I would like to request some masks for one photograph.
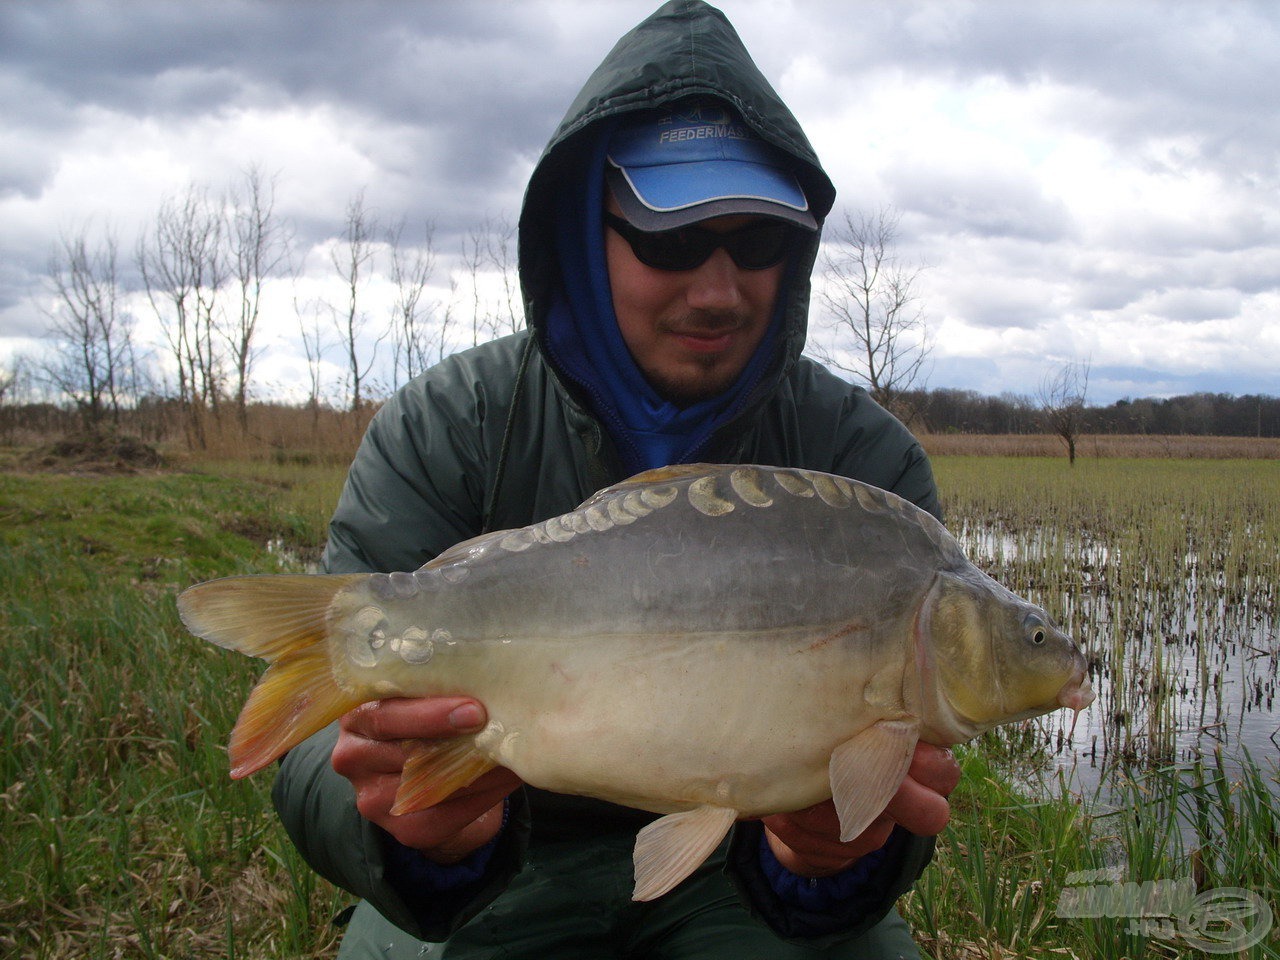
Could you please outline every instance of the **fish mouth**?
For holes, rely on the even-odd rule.
[[[1089,706],[1096,699],[1086,668],[1082,667],[1077,674],[1064,685],[1059,692],[1057,699],[1059,706],[1074,710],[1077,714]]]
[[[1058,695],[1057,702],[1062,707],[1068,708],[1074,711],[1070,730],[1068,737],[1073,737],[1080,713],[1094,701],[1095,695],[1092,685],[1087,673],[1087,667],[1082,666],[1076,675],[1063,686]]]

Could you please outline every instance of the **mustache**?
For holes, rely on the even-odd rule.
[[[743,312],[710,313],[702,311],[698,311],[685,314],[662,323],[662,328],[666,333],[680,335],[720,335],[748,327],[751,321],[750,316]]]

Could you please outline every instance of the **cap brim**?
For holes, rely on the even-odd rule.
[[[754,215],[780,219],[809,230],[816,230],[818,223],[810,211],[804,194],[792,174],[772,166],[728,160],[708,160],[695,162],[623,168],[611,163],[606,171],[609,185],[626,219],[640,229],[653,232],[673,229],[713,217],[729,215]]]

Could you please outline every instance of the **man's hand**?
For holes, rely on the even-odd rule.
[[[883,846],[896,823],[915,835],[932,836],[941,831],[949,819],[949,805],[946,798],[955,788],[960,778],[959,766],[950,750],[924,743],[919,743],[905,779],[883,813],[860,835],[847,843],[839,842],[840,827],[834,805],[830,800],[800,811],[763,818],[766,839],[779,862],[793,873],[811,877],[829,876],[844,870],[859,858]]]
[[[385,830],[403,845],[419,850],[430,860],[443,864],[455,863],[491,840],[502,826],[503,800],[522,783],[510,770],[495,768],[433,807],[400,816],[390,814],[408,750],[404,741],[418,739],[445,739],[480,730],[488,720],[483,706],[473,699],[458,697],[434,697],[417,699],[391,699],[367,703],[344,715],[339,722],[339,737],[332,754],[332,768],[354,784],[357,809],[363,817]]]

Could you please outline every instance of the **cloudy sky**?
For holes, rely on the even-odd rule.
[[[893,208],[901,216],[898,254],[925,267],[920,287],[934,343],[929,386],[1030,394],[1064,360],[1089,360],[1091,402],[1201,391],[1280,394],[1280,9],[1275,2],[955,0],[721,0],[757,62],[801,120],[840,192],[838,204],[854,212]],[[434,223],[438,296],[446,299],[452,253],[485,217],[515,220],[527,173],[581,83],[620,35],[658,6],[653,0],[487,0],[377,2],[229,0],[80,2],[0,2],[0,359],[37,349],[48,302],[47,261],[60,234],[111,227],[126,255],[161,203],[193,183],[224,187],[252,163],[277,176],[276,212],[293,224],[301,282],[324,283],[324,242],[340,231],[346,206],[357,192],[384,222]],[[301,373],[297,327],[282,281],[258,370],[275,388]]]

